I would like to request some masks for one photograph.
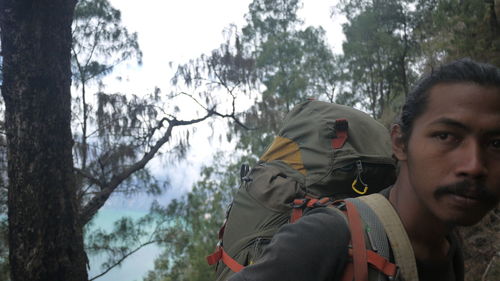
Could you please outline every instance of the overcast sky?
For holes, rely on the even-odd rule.
[[[172,73],[168,63],[181,64],[198,57],[203,53],[207,54],[224,42],[222,32],[230,24],[235,24],[241,28],[245,22],[244,15],[247,11],[251,0],[110,0],[113,6],[122,11],[122,20],[130,32],[137,32],[140,46],[143,52],[143,65],[139,66],[132,62],[122,64],[105,80],[107,92],[118,92],[138,94],[152,92],[155,87],[159,87],[165,92],[169,92]],[[298,15],[304,19],[306,25],[321,26],[326,30],[330,45],[336,53],[340,53],[343,36],[340,24],[341,20],[331,20],[330,10],[337,0],[304,0],[304,7]],[[176,176],[172,177],[172,190],[166,194],[164,198],[171,198],[190,188],[195,180],[201,161],[209,162],[211,149],[207,149],[208,144],[205,136],[192,138],[192,150],[185,161],[176,166]],[[140,281],[147,270],[152,269],[155,257],[158,253],[158,249],[148,248],[129,258],[120,269],[113,270],[97,281]],[[110,200],[107,211],[108,221],[118,215],[113,208],[113,203],[117,206],[124,203],[117,200]],[[171,173],[172,168],[159,165],[154,169],[161,173]],[[100,272],[97,266],[91,261],[91,277]],[[129,206],[138,206],[142,198],[125,202]],[[122,76],[124,80],[118,81],[113,77]]]
[[[165,89],[169,87],[170,74],[168,66],[169,62],[182,63],[199,56],[203,53],[207,54],[224,42],[222,32],[230,24],[235,24],[240,28],[245,24],[244,15],[247,11],[251,0],[146,0],[142,1],[130,0],[111,0],[113,6],[122,11],[122,20],[129,30],[138,32],[140,46],[144,54],[144,65],[139,69],[129,68],[125,76],[134,81],[133,86],[127,85],[126,90],[137,90],[152,89],[155,85]],[[304,6],[299,15],[305,19],[306,25],[321,26],[327,31],[327,36],[335,52],[341,52],[341,42],[344,38],[339,22],[334,22],[330,17],[330,9],[337,0],[304,0]]]

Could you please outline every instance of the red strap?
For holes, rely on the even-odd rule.
[[[294,199],[293,204],[292,217],[291,215],[290,221],[291,223],[295,223],[297,220],[301,218],[303,213],[303,209],[305,205],[309,199],[303,198],[301,199]]]
[[[367,250],[367,255],[368,263],[370,264],[378,270],[385,274],[387,276],[396,276],[397,270],[397,266],[378,254],[374,252],[371,250]]]
[[[367,250],[367,262],[377,270],[381,272],[385,275],[389,277],[395,277],[397,274],[397,266],[375,252],[371,250]],[[343,275],[341,281],[352,281],[354,276],[353,264],[352,259],[345,267]],[[349,249],[349,256],[352,257],[353,253],[352,249]]]
[[[368,281],[368,275],[367,256],[366,245],[364,239],[364,231],[362,225],[361,219],[357,210],[354,204],[346,200],[345,202],[347,210],[347,214],[351,236],[352,243],[352,247],[354,270],[354,279],[357,281]]]
[[[319,205],[323,205],[327,203],[327,202],[331,202],[331,199],[328,197],[323,197],[319,199],[315,199],[315,198],[309,200],[307,204],[307,207],[311,208],[313,207],[317,207]]]
[[[222,249],[221,247],[217,247],[215,251],[216,252],[214,252],[206,257],[207,262],[209,265],[213,265],[217,263],[222,257]]]
[[[332,146],[335,150],[336,149],[342,148],[348,137],[348,121],[345,119],[336,119],[335,122],[334,129],[335,127],[335,133],[336,137],[332,139]]]
[[[319,201],[318,199],[314,198],[312,199],[310,199],[307,203],[307,207],[311,208],[312,207],[313,207],[315,203]]]
[[[303,209],[301,208],[294,208],[292,211],[292,215],[290,219],[290,223],[294,223],[299,219],[301,218],[303,213]]]
[[[224,251],[223,247],[217,247],[216,251],[212,254],[206,257],[209,265],[213,265],[214,264],[221,260],[229,268],[234,272],[238,272],[242,270],[244,267],[231,257]]]
[[[295,199],[293,202],[293,207],[292,214],[290,220],[291,223],[295,223],[297,220],[301,218],[303,214],[303,210],[306,206],[310,208],[314,207],[318,207],[317,206],[316,204],[323,205],[331,201],[329,197],[324,197],[319,199],[307,197],[306,195],[306,198],[299,199]]]

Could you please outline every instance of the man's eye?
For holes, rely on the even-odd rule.
[[[439,132],[434,134],[433,133],[433,137],[440,142],[447,144],[452,144],[458,142],[459,140],[457,136],[451,133],[445,132]]]
[[[500,149],[500,139],[496,139],[491,141],[491,146],[495,149]]]
[[[450,134],[446,133],[439,133],[436,137],[441,140],[445,140],[449,138],[450,136]]]
[[[447,133],[438,133],[434,135],[436,136],[435,137],[440,140],[443,141],[450,140],[451,138],[451,134]]]

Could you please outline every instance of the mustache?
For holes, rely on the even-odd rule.
[[[440,197],[447,194],[453,194],[464,197],[469,198],[475,199],[483,202],[487,202],[491,203],[496,202],[496,196],[493,192],[488,189],[484,183],[475,181],[466,180],[462,181],[439,187],[436,189],[435,194],[436,198]]]

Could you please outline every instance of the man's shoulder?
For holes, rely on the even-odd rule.
[[[327,233],[331,231],[336,231],[345,233],[349,233],[349,231],[346,219],[342,212],[334,207],[318,207],[306,211],[303,217],[295,223],[288,226],[298,225],[299,228],[304,228],[304,227],[317,229],[318,232],[323,232]]]
[[[268,280],[338,280],[342,274],[348,258],[348,246],[350,239],[350,231],[342,214],[328,207],[318,207],[306,211],[302,217],[294,223],[284,225],[280,228],[264,251],[262,258],[254,264],[247,267],[230,279],[231,281]]]
[[[380,191],[379,194],[383,195],[385,198],[389,199],[390,191],[392,189],[392,185]]]

